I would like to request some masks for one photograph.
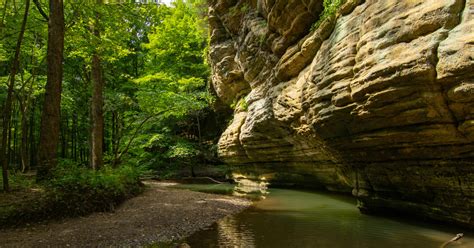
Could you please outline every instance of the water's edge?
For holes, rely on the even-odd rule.
[[[356,200],[350,196],[317,191],[290,189],[263,189],[255,191],[244,189],[228,184],[211,185],[207,184],[179,185],[179,187],[203,192],[238,195],[255,199],[253,206],[236,215],[227,217],[221,220],[208,229],[196,233],[184,240],[188,244],[192,247],[354,247],[382,247],[386,248],[397,247],[439,247],[458,233],[464,232],[464,238],[447,247],[474,247],[474,233],[452,225],[445,225],[403,218],[367,215],[361,214],[356,207]]]

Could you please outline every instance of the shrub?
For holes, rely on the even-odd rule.
[[[92,170],[72,164],[63,164],[54,170],[52,179],[47,183],[46,187],[57,208],[67,215],[82,215],[89,212],[113,210],[120,202],[139,193],[142,189],[139,177],[140,174],[138,170],[129,166],[125,166],[115,169],[106,167],[97,171]]]
[[[143,188],[140,178],[141,172],[136,168],[129,166],[123,166],[115,169],[107,167],[97,171],[91,170],[70,162],[62,162],[53,172],[50,180],[40,185],[34,185],[30,187],[40,189],[40,194],[28,194],[26,198],[20,201],[4,206],[0,206],[0,226],[8,226],[15,225],[27,222],[85,215],[93,212],[114,210],[116,206],[125,200],[140,193]]]

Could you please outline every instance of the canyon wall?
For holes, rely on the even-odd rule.
[[[474,0],[347,0],[334,15],[320,20],[324,0],[210,0],[209,17],[211,40],[209,58],[212,69],[212,86],[223,103],[235,106],[233,119],[219,141],[219,156],[228,163],[240,166],[242,173],[258,175],[274,181],[326,188],[333,191],[350,192],[359,199],[359,208],[368,212],[397,211],[474,227]]]

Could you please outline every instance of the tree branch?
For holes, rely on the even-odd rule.
[[[33,0],[33,1],[37,8],[39,12],[43,17],[46,21],[49,21],[49,17],[48,16],[44,11],[41,6],[38,0]]]
[[[129,149],[131,144],[135,138],[138,134],[138,133],[141,129],[144,124],[150,119],[155,116],[148,116],[143,120],[133,134],[125,148],[119,155],[116,159],[117,161],[121,161],[120,160],[123,154],[127,153]]]
[[[138,134],[144,124],[151,119],[155,117],[163,114],[171,110],[172,109],[168,109],[147,117],[143,120],[141,122],[135,131],[124,149],[124,150],[119,153],[118,152],[118,148],[119,144],[117,144],[117,152],[115,155],[115,157],[112,163],[112,167],[115,167],[119,162],[122,156],[126,153],[127,153],[130,147],[130,146]]]

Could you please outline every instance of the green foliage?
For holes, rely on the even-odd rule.
[[[98,209],[106,208],[93,197],[110,192],[103,202],[112,202],[129,194],[121,187],[124,183],[115,170],[94,172],[84,168],[90,163],[91,98],[92,94],[91,61],[93,54],[100,57],[105,87],[104,91],[105,141],[105,164],[125,163],[131,166],[145,165],[151,168],[164,164],[180,164],[180,160],[187,161],[202,155],[208,147],[200,145],[216,137],[201,140],[200,125],[199,121],[212,111],[210,107],[214,99],[206,90],[210,74],[209,67],[206,63],[206,50],[208,42],[208,33],[205,15],[207,11],[206,0],[177,0],[172,7],[166,5],[125,3],[109,4],[97,4],[91,0],[64,1],[66,25],[63,80],[61,98],[61,142],[58,151],[60,158],[70,160],[54,172],[55,176],[46,187],[60,200],[71,205],[68,209],[72,212],[81,207],[73,204],[74,198],[98,204]],[[12,116],[12,136],[18,142],[10,142],[13,160],[9,165],[11,170],[18,170],[21,165],[19,160],[23,133],[27,132],[28,158],[34,158],[38,148],[39,133],[47,69],[46,60],[48,32],[48,25],[32,3],[20,57],[20,68],[14,84],[14,112]],[[17,0],[17,5],[9,4],[5,9],[5,18],[0,25],[0,106],[6,99],[6,85],[24,8]],[[22,118],[27,119],[28,129],[22,129]],[[48,7],[47,1],[39,0],[46,12]],[[239,7],[241,11],[246,11],[247,5]],[[36,158],[30,166],[34,169]],[[14,186],[17,179],[12,175]]]
[[[142,172],[136,168],[129,166],[123,166],[115,169],[109,168],[104,168],[98,171],[94,171],[76,164],[70,161],[63,161],[60,164],[54,171],[51,180],[39,185],[35,184],[33,179],[24,175],[12,175],[11,182],[17,192],[11,193],[4,193],[3,198],[7,198],[7,202],[3,199],[0,202],[0,226],[9,225],[14,225],[39,220],[52,219],[69,216],[78,216],[97,211],[107,211],[112,210],[119,204],[125,200],[140,193],[143,188],[139,178]],[[8,198],[18,194],[18,196],[8,200]]]
[[[177,164],[185,164],[190,159],[198,156],[203,152],[196,139],[190,140],[184,136],[197,136],[196,131],[182,130],[197,127],[196,119],[205,113],[214,100],[213,96],[207,92],[206,86],[209,76],[209,69],[205,59],[208,40],[205,20],[202,15],[203,0],[197,1],[178,1],[162,15],[161,21],[153,27],[148,35],[148,39],[141,47],[144,53],[144,71],[140,76],[131,80],[136,90],[133,97],[137,107],[126,112],[135,119],[133,127],[140,127],[139,133],[135,138],[133,147],[126,158],[130,163],[144,165],[150,168],[155,168]],[[140,126],[141,121],[151,117],[150,121]],[[132,136],[126,135],[126,140]]]
[[[191,75],[205,78],[208,74],[208,70],[207,66],[204,62],[204,49],[207,43],[207,32],[202,28],[204,20],[198,14],[195,8],[190,4],[183,1],[175,1],[175,7],[170,9],[170,14],[163,19],[160,25],[157,25],[153,31],[148,35],[149,42],[143,46],[149,50],[148,55],[148,67],[150,71],[159,71],[178,76]]]
[[[18,172],[13,171],[9,174],[9,178],[10,188],[13,191],[17,191],[31,188],[35,183],[35,180],[33,176],[26,176]],[[1,176],[0,178],[0,184],[4,183],[3,182],[3,178]]]
[[[7,57],[6,52],[4,49],[2,44],[0,42],[0,62],[4,62],[7,61]]]
[[[171,146],[166,154],[167,158],[189,159],[194,157],[199,154],[199,150],[196,148],[194,144],[190,142],[185,140],[180,140],[182,141],[178,141],[175,145]]]
[[[311,27],[311,31],[315,30],[319,27],[322,22],[331,17],[335,16],[337,11],[340,7],[347,0],[324,0],[323,4],[324,8],[323,12],[321,13],[319,18]]]
[[[199,110],[206,107],[212,101],[212,97],[206,92],[201,89],[205,86],[205,79],[193,77],[185,77],[179,78],[174,75],[167,74],[162,72],[154,73],[135,80],[139,89],[136,94],[137,99],[141,110],[149,114],[154,115],[158,114],[166,116],[174,116],[178,117],[183,116],[192,111]]]
[[[247,111],[248,109],[248,104],[245,98],[245,97],[246,96],[242,97],[238,100],[233,102],[230,106],[233,109],[238,109],[243,111]]]
[[[240,9],[242,13],[248,13],[250,9],[249,5],[246,3],[244,3],[241,7]]]
[[[137,194],[141,191],[140,172],[135,168],[128,166],[123,166],[116,169],[105,167],[98,171],[91,170],[68,161],[62,163],[54,170],[52,179],[48,181],[46,186],[51,195],[54,200],[54,205],[64,213],[68,213],[68,215],[80,215],[88,213],[92,211],[104,211],[112,209],[119,203],[128,198]]]

